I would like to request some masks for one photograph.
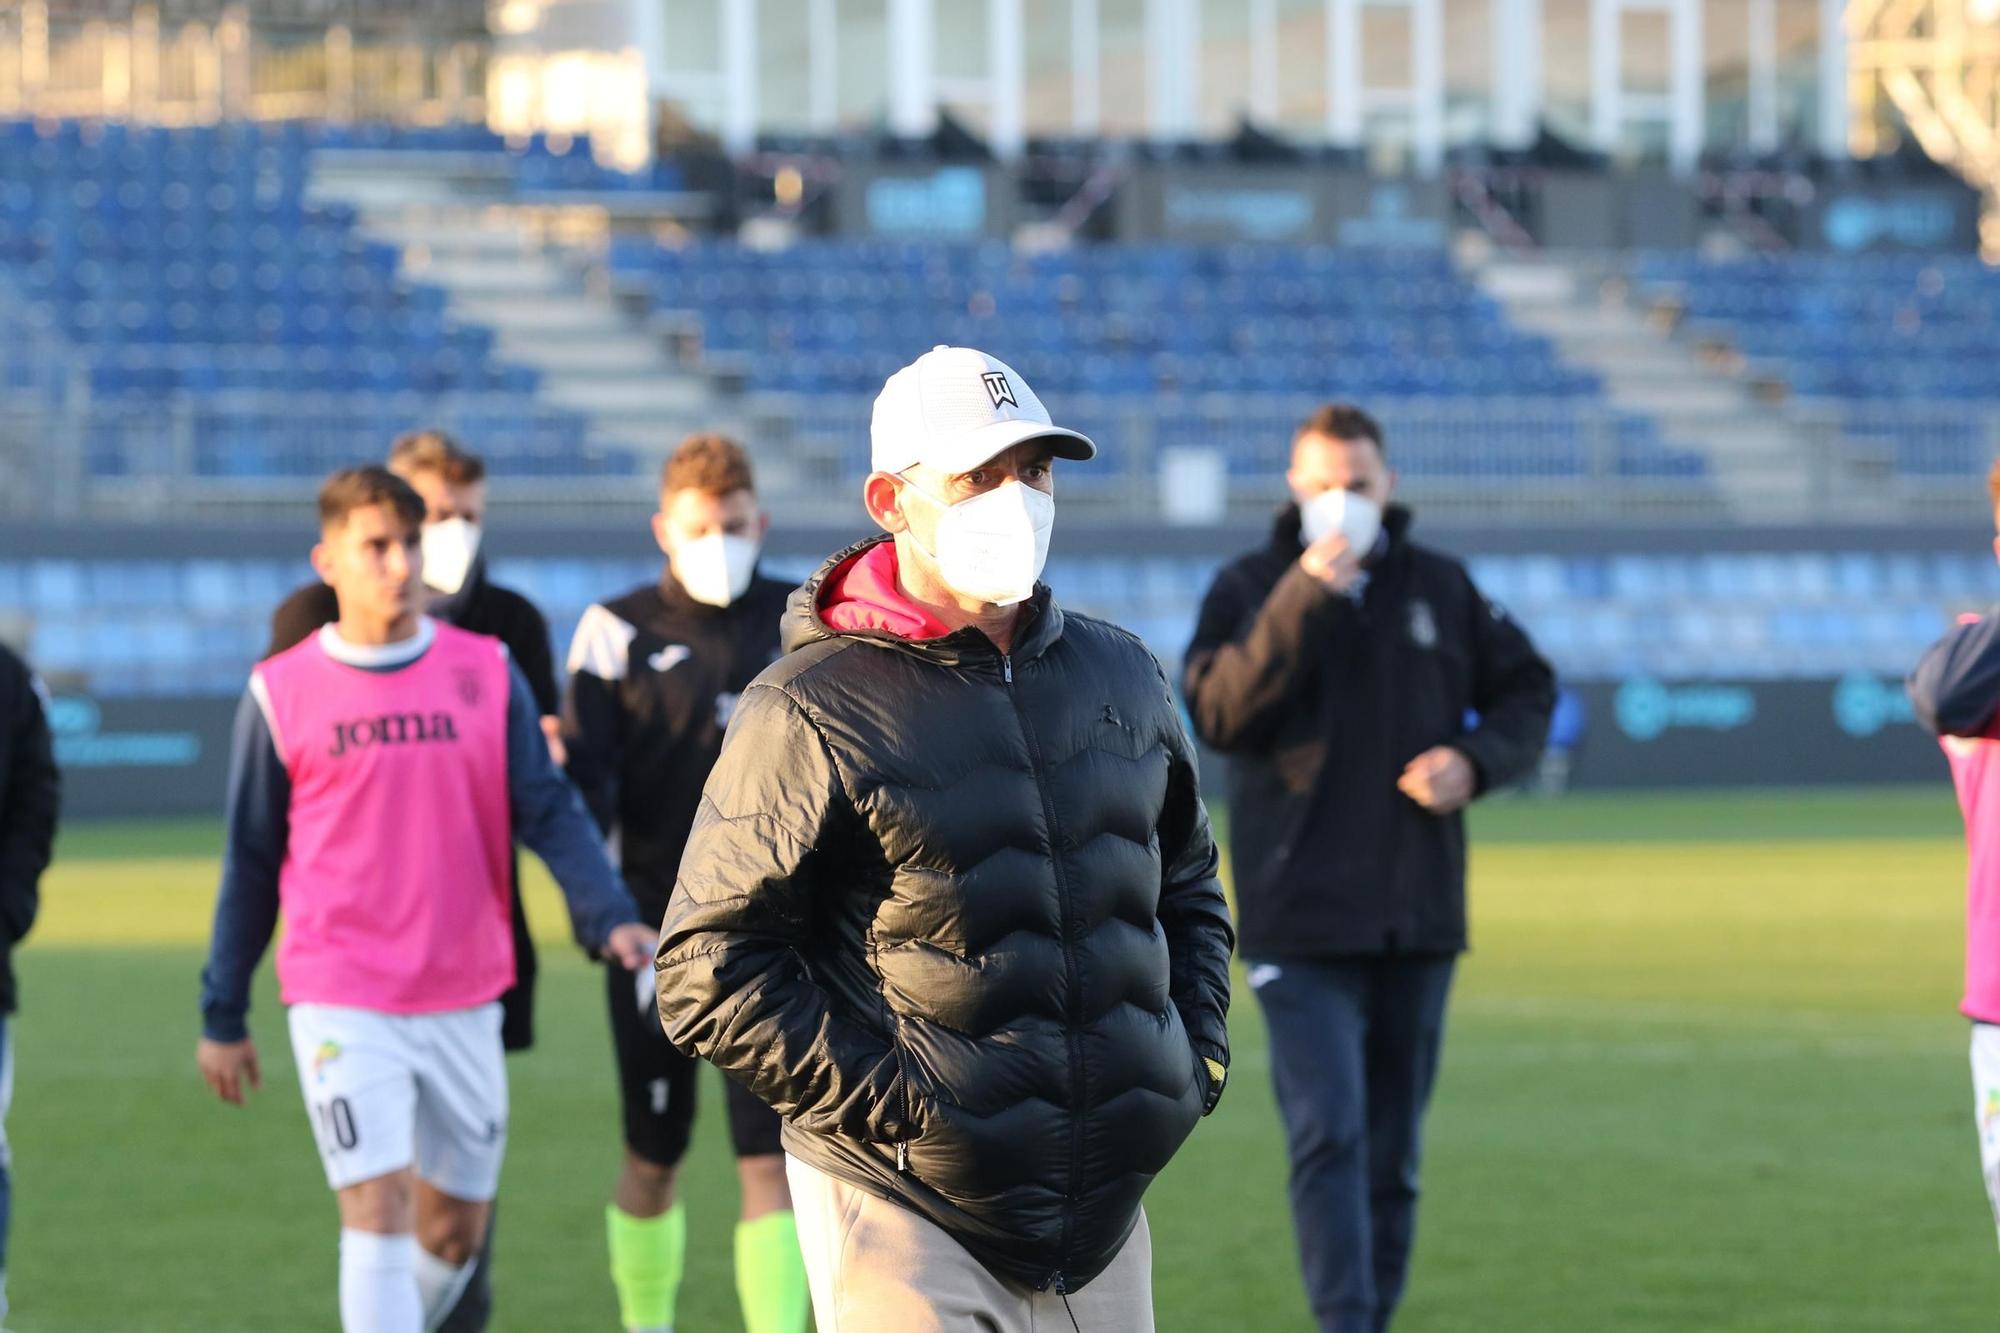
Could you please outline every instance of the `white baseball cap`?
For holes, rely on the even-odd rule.
[[[874,402],[871,424],[871,463],[875,471],[897,473],[921,463],[952,474],[970,471],[1017,444],[1030,439],[1048,439],[1057,457],[1081,461],[1095,457],[1096,445],[1081,433],[1054,426],[1044,405],[1018,373],[998,359],[974,349],[939,345],[890,377]]]

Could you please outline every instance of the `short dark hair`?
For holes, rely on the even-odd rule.
[[[726,496],[741,490],[755,491],[753,469],[746,451],[734,440],[718,433],[695,433],[684,438],[663,466],[660,491],[664,494],[690,489],[718,497]]]
[[[1296,430],[1293,439],[1294,443],[1308,435],[1318,435],[1349,442],[1363,440],[1371,442],[1386,456],[1386,446],[1382,429],[1374,417],[1351,403],[1329,403],[1315,410]]]
[[[426,514],[425,502],[407,482],[382,466],[368,465],[336,471],[323,483],[318,496],[319,517],[323,533],[344,524],[354,510],[375,506],[387,506],[412,529],[420,527]]]
[[[487,472],[483,461],[442,430],[428,428],[404,433],[393,442],[387,461],[389,469],[404,477],[432,471],[452,486],[470,485],[484,480]]]

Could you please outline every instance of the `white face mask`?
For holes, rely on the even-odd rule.
[[[760,550],[758,539],[719,532],[714,533],[677,546],[670,555],[674,576],[693,600],[710,606],[726,607],[738,599],[749,586]]]
[[[1346,537],[1350,550],[1363,557],[1372,551],[1382,527],[1382,510],[1370,497],[1351,491],[1336,489],[1323,492],[1300,504],[1302,539],[1307,546],[1337,530]]]
[[[1047,558],[1054,517],[1054,499],[1044,492],[1011,480],[982,494],[949,504],[905,479],[908,486],[941,508],[932,555],[940,578],[953,592],[996,606],[1014,605],[1030,597]]]
[[[424,525],[421,529],[421,545],[423,560],[423,582],[430,588],[448,595],[457,593],[463,586],[472,568],[480,546],[481,527],[461,517]]]

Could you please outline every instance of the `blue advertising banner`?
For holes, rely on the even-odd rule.
[[[1855,672],[1835,679],[1676,681],[1637,676],[1620,682],[1584,682],[1570,687],[1581,711],[1570,757],[1570,782],[1576,788],[1858,784],[1947,779],[1945,766],[1935,739],[1915,725],[1900,679]]]

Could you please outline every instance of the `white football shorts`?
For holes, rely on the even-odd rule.
[[[304,1099],[330,1188],[337,1190],[414,1166],[419,1177],[450,1197],[476,1202],[490,1201],[496,1193],[507,1136],[508,1094],[498,1002],[467,1009],[408,1015],[302,1002],[289,1009],[289,1026]]]
[[[1975,1113],[1983,1177],[1996,1222],[1996,1228],[2000,1228],[2000,1026],[1976,1022],[1972,1025],[1971,1061],[1975,1098]]]

